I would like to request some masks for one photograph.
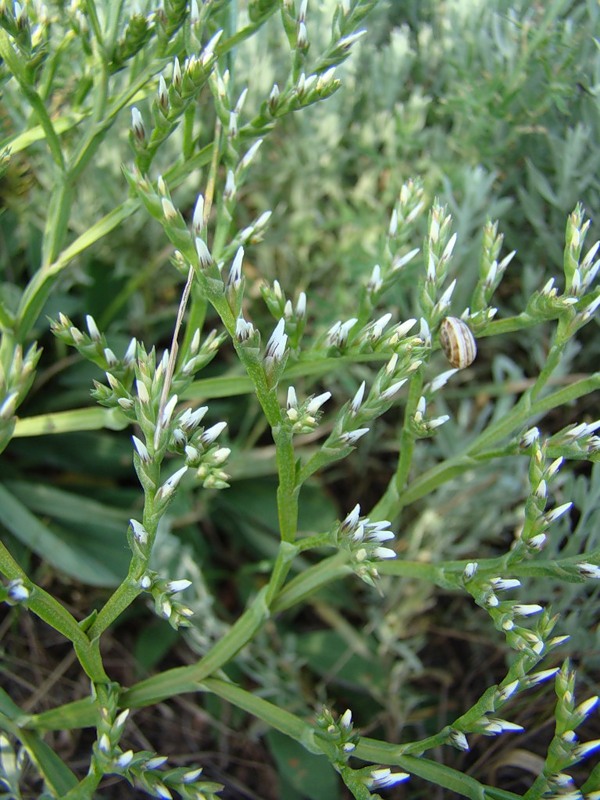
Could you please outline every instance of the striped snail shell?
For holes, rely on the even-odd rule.
[[[463,369],[471,365],[475,358],[477,353],[477,346],[473,335],[467,324],[461,319],[454,317],[447,317],[442,320],[439,333],[440,344],[443,351],[450,364],[454,367],[459,369]]]

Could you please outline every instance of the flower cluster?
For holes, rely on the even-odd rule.
[[[316,720],[318,728],[325,734],[329,742],[333,743],[336,749],[336,756],[333,762],[340,765],[346,763],[351,755],[354,751],[359,740],[359,735],[354,729],[352,716],[352,712],[348,708],[337,720],[328,708],[324,708]]]
[[[523,671],[524,663],[513,665],[509,674],[499,687],[486,693],[485,699],[477,705],[480,709],[478,713],[473,709],[467,712],[444,731],[446,742],[459,750],[466,752],[470,749],[467,734],[490,736],[496,736],[505,733],[519,733],[524,730],[522,726],[504,719],[498,715],[502,710],[504,705],[519,691],[528,689],[541,684],[556,676],[560,669],[555,668],[532,672],[517,679],[511,676],[513,672],[519,673]],[[521,660],[528,658],[522,654]],[[481,715],[481,709],[486,713]]]
[[[399,392],[411,375],[419,369],[422,364],[421,358],[416,358],[410,344],[404,349],[400,348],[378,372],[368,394],[366,392],[366,383],[363,381],[350,401],[343,406],[338,414],[333,430],[324,444],[324,451],[338,451],[355,446],[359,439],[369,432],[371,423],[389,409],[395,401]]]
[[[331,392],[325,392],[318,395],[310,397],[302,403],[299,403],[296,392],[293,386],[290,386],[287,395],[287,402],[285,412],[287,418],[292,426],[292,430],[294,434],[305,434],[315,430],[319,423],[322,413],[321,408],[331,397]]]
[[[0,602],[5,602],[11,605],[15,605],[25,603],[29,598],[31,593],[25,581],[21,578],[16,578],[9,581],[7,585],[0,584]]]
[[[556,692],[558,700],[556,710],[556,724],[554,738],[548,749],[542,775],[546,782],[547,797],[557,800],[557,798],[574,797],[582,797],[581,792],[575,788],[573,778],[565,771],[598,750],[600,746],[600,739],[580,743],[576,730],[598,706],[598,696],[593,696],[575,706],[575,674],[566,662],[561,670],[556,672]],[[599,792],[592,792],[585,795],[590,800],[596,800]]]
[[[350,552],[352,565],[356,573],[366,582],[372,585],[378,574],[374,561],[396,558],[396,552],[382,543],[394,539],[394,533],[390,530],[391,524],[388,520],[373,522],[369,518],[360,516],[360,506],[358,503],[338,526],[335,533],[337,546]]]
[[[123,751],[119,744],[124,732],[129,713],[129,709],[118,712],[119,693],[117,685],[108,683],[96,686],[96,702],[99,708],[97,722],[96,741],[93,746],[93,759],[98,770],[105,774],[120,775],[132,785],[136,785],[155,797],[170,800],[173,796],[172,791],[176,791],[181,798],[192,800],[202,797],[208,800],[216,800],[216,795],[223,787],[219,784],[201,779],[202,769],[185,767],[162,769],[168,759],[150,751]]]
[[[521,583],[518,579],[498,577],[486,578],[478,574],[478,563],[470,562],[465,567],[463,574],[463,584],[477,604],[486,609],[492,618],[497,629],[505,634],[508,642],[515,650],[526,653],[532,658],[532,664],[536,662],[551,649],[565,642],[569,638],[563,636],[551,637],[556,620],[545,611],[542,605],[535,603],[522,603],[511,600],[501,600],[497,594],[520,587]],[[537,621],[534,629],[523,626],[522,620],[535,617]]]
[[[167,620],[174,629],[188,626],[193,611],[173,596],[183,591],[191,586],[191,581],[187,579],[173,580],[162,579],[155,571],[146,570],[138,581],[140,589],[151,594],[154,602],[154,609],[157,616]],[[140,523],[132,519],[130,523],[133,531],[133,536],[136,541],[144,536]]]
[[[87,332],[76,327],[66,315],[60,313],[57,320],[51,322],[51,331],[59,340],[74,348],[87,360],[95,364],[104,371],[109,373],[121,383],[126,385],[131,382],[133,375],[133,364],[136,356],[137,344],[135,339],[131,340],[122,358],[119,358],[109,346],[104,334],[100,332],[94,319],[90,314],[85,317]]]
[[[307,298],[305,292],[300,292],[295,303],[286,297],[279,282],[275,280],[271,286],[265,284],[261,288],[261,294],[269,310],[276,320],[284,318],[291,348],[297,348],[305,328]]]
[[[600,290],[591,288],[600,268],[600,259],[596,258],[600,245],[600,241],[596,241],[583,256],[583,245],[590,226],[590,220],[584,220],[584,209],[579,203],[567,220],[566,241],[563,266],[565,282],[564,293],[559,294],[554,277],[550,278],[541,290],[533,295],[527,306],[527,313],[538,318],[552,318],[559,312],[566,312],[571,318],[572,333],[588,322],[600,305]]]
[[[524,555],[523,548],[530,552],[540,551],[545,545],[548,527],[567,512],[573,506],[571,501],[563,503],[548,511],[546,509],[548,498],[549,487],[564,462],[564,457],[560,456],[548,464],[546,456],[548,442],[542,441],[538,427],[534,427],[525,432],[520,439],[520,446],[524,449],[528,449],[531,454],[529,474],[529,479],[531,490],[525,506],[525,522],[519,540],[515,542],[511,555],[511,559],[516,560]]]
[[[34,343],[24,355],[22,346],[18,344],[13,344],[11,358],[5,358],[10,354],[6,351],[4,363],[9,365],[5,369],[0,364],[0,453],[11,439],[15,424],[15,412],[27,394],[33,382],[35,375],[35,370],[42,351]]]
[[[224,31],[218,30],[198,55],[192,55],[186,58],[182,66],[177,56],[174,59],[168,87],[164,75],[159,75],[158,90],[152,105],[153,128],[148,136],[141,111],[136,107],[131,107],[131,134],[130,139],[139,167],[145,172],[159,146],[164,142],[177,126],[181,117],[208,81],[213,71],[216,59],[215,49]]]

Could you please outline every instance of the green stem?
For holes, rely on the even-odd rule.
[[[327,755],[333,750],[326,737],[311,725],[273,704],[248,692],[235,684],[216,678],[209,678],[202,682],[201,689],[207,690],[249,713],[268,725],[302,744],[309,752],[320,755]],[[475,800],[482,800],[486,795],[482,793],[486,787],[462,772],[442,765],[430,760],[409,755],[402,745],[395,745],[368,738],[361,738],[353,755],[362,760],[392,766],[396,765],[433,783]],[[448,732],[445,728],[441,733],[428,739],[432,746],[447,743]],[[515,800],[518,796],[508,792],[501,792],[487,796],[505,800]]]
[[[268,610],[265,602],[266,586],[247,610],[243,613],[229,630],[200,661],[193,665],[174,668],[142,681],[123,693],[120,705],[131,708],[151,705],[180,693],[197,691],[200,683],[227,663],[250,641],[268,617]]]
[[[552,345],[549,351],[543,367],[533,386],[529,392],[529,400],[534,400],[540,393],[546,385],[552,374],[559,364],[568,340],[568,327],[562,318],[560,318],[554,336]]]
[[[190,666],[174,668],[140,682],[122,694],[121,706],[136,707],[150,705],[179,693],[197,690],[200,683],[223,667],[251,640],[271,614],[270,606],[279,592],[293,559],[297,552],[297,548],[282,541],[269,583],[257,595],[248,608],[228,631],[199,662]]]
[[[98,648],[88,637],[71,614],[51,595],[31,581],[10,554],[4,544],[0,541],[0,571],[10,580],[20,579],[30,593],[26,603],[27,608],[67,639],[72,642],[78,658],[86,674],[95,682],[103,682],[108,680]]]
[[[312,725],[305,722],[295,715],[265,700],[250,693],[233,683],[217,678],[207,678],[202,683],[201,688],[216,695],[249,713],[267,724],[271,727],[299,742],[311,752],[323,755],[323,750],[317,742],[316,732]]]
[[[401,435],[400,446],[400,454],[395,479],[395,487],[399,496],[404,489],[408,479],[414,451],[415,442],[415,438],[411,431],[411,427],[409,422],[415,414],[418,403],[422,393],[423,379],[420,370],[410,381],[408,397],[405,409],[404,423]]]
[[[38,271],[29,282],[21,298],[17,315],[18,321],[18,335],[21,340],[25,339],[31,328],[35,323],[48,296],[60,274],[71,261],[93,244],[109,233],[132,214],[139,206],[139,202],[134,200],[128,200],[108,214],[68,246],[56,259],[54,263]]]
[[[511,411],[480,434],[466,451],[428,470],[414,480],[399,497],[393,478],[383,496],[369,515],[374,519],[394,519],[403,507],[428,494],[449,480],[476,466],[479,460],[486,458],[486,451],[520,428],[524,427],[528,420],[544,414],[552,409],[569,403],[600,388],[600,371],[560,389],[533,403],[529,403],[529,396],[524,395]]]
[[[208,307],[208,303],[204,295],[200,293],[196,282],[192,287],[190,302],[180,354],[183,358],[187,354],[190,344],[197,329],[202,330],[204,326]]]
[[[192,104],[185,110],[183,118],[183,125],[182,146],[183,160],[186,161],[193,155],[194,147],[194,123],[196,112],[196,107]]]
[[[278,515],[281,538],[283,542],[294,542],[297,534],[298,520],[298,500],[300,489],[296,482],[296,461],[291,432],[288,426],[281,425],[273,431],[276,448],[276,456],[279,479],[277,494]]]
[[[59,139],[49,115],[44,104],[31,83],[25,63],[13,48],[11,39],[4,29],[0,28],[0,54],[17,81],[23,93],[32,107],[43,129],[50,152],[54,161],[62,172],[65,166]]]
[[[102,608],[88,631],[88,636],[92,639],[99,637],[134,601],[142,592],[138,580],[133,577],[139,570],[139,565],[136,559],[133,558],[127,578],[121,583]]]
[[[94,36],[99,45],[102,45],[103,39],[100,24],[98,17],[94,0],[85,0],[88,19],[90,20]]]
[[[42,268],[37,274],[42,275],[55,260],[66,238],[73,197],[73,186],[67,173],[62,173],[58,179],[58,184],[51,195],[43,238],[42,249]]]
[[[273,613],[284,611],[310,597],[322,587],[334,581],[353,573],[352,569],[348,564],[348,553],[340,551],[334,555],[321,561],[307,569],[288,583],[275,598],[271,609]]]

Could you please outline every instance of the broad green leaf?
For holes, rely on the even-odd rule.
[[[64,795],[78,783],[77,778],[57,754],[40,736],[36,731],[21,731],[21,737],[31,759],[36,765],[39,771],[59,798]]]
[[[320,757],[310,753],[300,744],[294,740],[276,731],[270,731],[266,738],[277,765],[279,774],[282,779],[282,783],[289,783],[295,792],[285,792],[285,786],[281,787],[281,800],[295,800],[295,798],[309,798],[309,800],[334,800],[339,797],[339,781],[334,770],[325,757]]]
[[[128,562],[125,534],[126,524],[108,530],[106,524],[102,525],[102,505],[94,503],[88,508],[88,515],[80,517],[76,528],[70,529],[63,527],[59,529],[51,528],[42,522],[4,485],[0,485],[0,523],[18,539],[55,568],[82,582],[97,586],[116,586],[125,574]],[[59,511],[60,503],[64,502],[68,514],[70,501],[76,502],[68,493],[60,492],[60,502],[53,509],[55,514]]]
[[[373,692],[375,696],[386,687],[388,678],[387,671],[375,653],[367,655],[353,651],[350,645],[335,630],[320,630],[298,636],[298,652],[319,675],[326,675],[332,680],[341,682]]]

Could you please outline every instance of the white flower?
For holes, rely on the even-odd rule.
[[[212,444],[225,428],[227,426],[227,422],[222,421],[215,424],[203,432],[200,438],[201,442],[205,446]]]
[[[244,247],[239,247],[234,258],[230,271],[228,279],[228,286],[232,286],[233,288],[237,288],[241,282],[242,274],[242,265],[244,254]]]
[[[180,426],[185,430],[189,432],[197,427],[204,417],[208,410],[208,406],[204,406],[192,411],[191,408],[187,408],[180,416],[179,421]]]
[[[194,782],[201,774],[204,768],[197,768],[187,772],[183,775],[181,780],[185,784]]]
[[[172,580],[167,583],[167,591],[174,594],[183,591],[191,586],[192,582],[187,579],[180,579],[178,580]]]
[[[200,267],[204,269],[209,266],[212,262],[212,257],[208,248],[204,240],[200,237],[196,237],[195,242],[196,251],[198,256],[199,262]]]
[[[583,562],[576,565],[576,567],[579,572],[583,577],[593,579],[600,579],[600,566],[596,565],[587,562]]]
[[[442,415],[435,418],[431,419],[427,422],[427,426],[432,430],[437,428],[446,423],[450,419],[450,415]]]
[[[559,668],[548,669],[529,674],[526,678],[527,685],[530,686],[536,685],[545,681],[555,676],[559,672]]]
[[[352,511],[351,511],[343,521],[341,527],[346,530],[353,530],[358,523],[360,515],[360,504],[356,504]]]
[[[434,378],[426,388],[429,392],[434,393],[443,387],[453,375],[459,371],[458,369],[454,368],[443,372]]]
[[[22,579],[18,578],[10,581],[7,588],[8,596],[15,603],[23,602],[29,598],[30,593],[28,588],[23,583]]]
[[[401,269],[407,264],[414,259],[414,257],[418,254],[420,250],[419,248],[415,248],[408,253],[394,260],[392,264],[392,271],[394,272]]]
[[[331,392],[328,391],[318,395],[310,400],[306,408],[307,413],[312,416],[320,410],[321,406],[331,398]]]
[[[400,389],[407,381],[407,379],[403,379],[394,383],[384,391],[380,395],[380,399],[385,402],[391,399]]]
[[[345,432],[340,435],[340,440],[345,444],[349,446],[353,445],[364,435],[369,432],[369,428],[360,428],[353,431]]]
[[[144,526],[140,523],[134,519],[129,520],[135,538],[142,546],[147,542],[148,538],[148,533]]]
[[[528,447],[532,444],[539,439],[540,435],[539,429],[534,426],[526,431],[523,435],[521,439],[521,445],[524,447]]]
[[[123,769],[127,768],[131,762],[134,754],[132,750],[129,750],[122,753],[119,757],[116,762],[117,766]]]
[[[397,555],[395,551],[389,548],[380,546],[373,549],[373,556],[382,560],[396,558]]]
[[[369,292],[374,293],[378,292],[382,288],[381,271],[380,265],[376,264],[373,268],[371,275],[367,284],[367,288]]]
[[[94,319],[91,315],[86,315],[86,324],[91,338],[97,341],[101,340],[101,335]]]
[[[513,589],[519,587],[522,583],[517,579],[505,579],[499,577],[491,579],[491,583],[495,590],[499,591],[503,591]]]
[[[350,730],[352,726],[352,713],[350,709],[347,709],[344,713],[340,719],[340,723],[346,730]]]
[[[466,565],[463,571],[463,580],[467,581],[471,580],[474,576],[478,568],[477,562],[470,562],[466,564]]]
[[[214,50],[218,42],[223,34],[223,29],[219,29],[208,42],[201,54],[201,61],[203,66],[207,65],[209,61],[211,61],[214,55]],[[178,63],[177,58],[175,63]]]
[[[242,159],[241,164],[240,163],[241,168],[247,168],[251,163],[262,144],[264,139],[259,139],[253,143]]]
[[[543,606],[536,604],[513,604],[512,609],[514,614],[520,616],[528,616],[533,615],[539,613],[543,611]]]
[[[484,726],[489,733],[498,734],[507,731],[516,732],[520,732],[524,730],[523,726],[498,718],[489,718],[484,722]]]
[[[239,342],[243,342],[249,339],[254,333],[255,329],[252,323],[245,320],[243,316],[237,317],[236,323],[235,336]]]
[[[528,540],[527,545],[530,549],[538,551],[544,547],[547,537],[545,534],[542,533],[535,536]]]
[[[166,480],[164,484],[160,488],[157,493],[163,500],[171,496],[177,487],[183,476],[188,469],[187,464],[178,470]]]
[[[573,504],[572,502],[567,502],[557,507],[551,511],[546,514],[546,519],[548,523],[552,523],[569,510]]]
[[[360,386],[355,395],[352,401],[350,406],[350,410],[353,415],[356,415],[363,401],[365,390],[365,381],[363,381]]]
[[[588,756],[593,752],[600,748],[600,739],[592,740],[585,743],[580,744],[575,747],[573,751],[573,756],[577,759],[581,759]]]
[[[371,776],[371,780],[369,784],[370,788],[388,788],[406,780],[411,776],[407,773],[402,772],[398,773],[392,773],[390,768],[381,768],[373,770],[370,774]]]
[[[447,260],[451,256],[457,241],[457,233],[455,232],[450,238],[442,253],[441,260]]]
[[[296,316],[300,319],[304,318],[306,312],[306,308],[307,298],[305,292],[300,292],[296,305],[295,312]]]
[[[197,235],[201,232],[204,225],[204,210],[205,206],[204,201],[204,196],[199,193],[194,208],[192,222],[193,231]]]
[[[440,298],[437,305],[440,310],[443,310],[449,306],[451,298],[457,283],[455,278],[444,292]]]
[[[170,421],[175,407],[177,403],[178,399],[177,395],[173,395],[165,406],[161,420],[161,424],[166,427]]]
[[[355,32],[339,39],[337,43],[337,47],[342,49],[347,50],[357,41],[361,38],[367,33],[366,29],[362,29]]]
[[[453,729],[450,732],[449,736],[451,743],[455,745],[459,749],[463,751],[469,751],[469,745],[465,735],[461,732]]]
[[[599,700],[598,696],[594,696],[583,702],[576,708],[574,712],[575,714],[584,718],[589,715],[591,711],[595,708]]]
[[[154,791],[156,791],[162,800],[172,800],[172,795],[168,788],[161,782],[157,782],[153,787]]]
[[[145,139],[145,132],[142,117],[140,111],[135,107],[131,107],[131,116],[132,120],[131,125],[133,131],[137,138],[141,139]]]
[[[386,313],[375,321],[371,325],[369,333],[369,339],[376,340],[380,338],[385,328],[389,322],[392,316],[392,313]]]
[[[498,694],[500,700],[505,701],[517,690],[519,684],[519,680],[514,680],[505,686],[501,688]]]
[[[135,448],[142,462],[149,463],[151,459],[149,452],[145,445],[139,438],[132,434],[132,440]]]
[[[280,319],[271,336],[267,344],[265,354],[265,358],[279,361],[283,358],[287,344],[288,337],[285,333],[285,319]]]

